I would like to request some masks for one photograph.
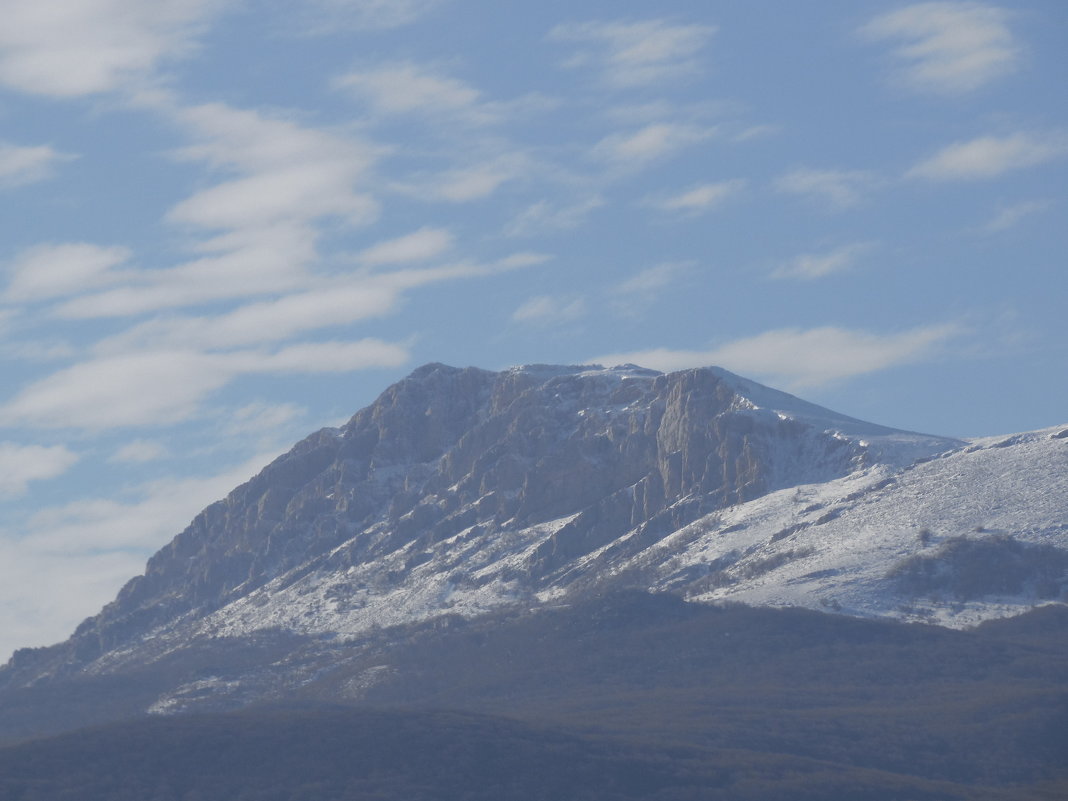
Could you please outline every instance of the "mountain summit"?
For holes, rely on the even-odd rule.
[[[617,367],[528,365],[499,372],[429,363],[396,384],[340,428],[317,431],[199,516],[102,610],[59,646],[19,651],[0,675],[0,687],[23,687],[63,677],[116,674],[192,649],[293,638],[267,672],[282,682],[322,667],[325,650],[386,627],[556,605],[618,589],[666,592],[697,601],[733,599],[761,605],[800,605],[858,615],[930,620],[957,627],[1026,610],[1038,602],[1063,598],[1068,539],[1064,498],[1068,497],[1068,432],[1057,430],[972,442],[900,431],[846,417],[714,367],[665,374],[631,365]],[[189,688],[160,696],[159,710],[186,703]],[[990,564],[1011,567],[988,576]]]

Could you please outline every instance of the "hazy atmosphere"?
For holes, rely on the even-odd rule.
[[[825,0],[818,3],[590,0],[503,3],[492,0],[158,0],[0,0],[0,360],[0,662],[16,647],[54,643],[100,607],[196,514],[308,432],[342,422],[393,382],[427,361],[498,369],[521,363],[635,363],[665,371],[714,364],[853,416],[911,430],[966,438],[1036,429],[1068,422],[1067,251],[1068,5],[1061,0],[919,3]]]

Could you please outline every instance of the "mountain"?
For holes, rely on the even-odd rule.
[[[758,606],[801,606],[850,616],[932,622],[957,629],[1066,600],[1068,570],[1068,427],[972,442],[905,432],[852,419],[713,367],[666,374],[633,366],[527,366],[499,372],[430,364],[394,385],[342,427],[316,432],[200,515],[123,588],[116,599],[55,647],[19,650],[0,674],[0,735],[11,738],[141,713],[230,709],[261,700],[293,697],[312,685],[328,695],[324,676],[347,675],[347,699],[360,699],[390,677],[389,658],[366,665],[367,655],[476,620],[520,619],[632,589],[699,602],[739,601]]]

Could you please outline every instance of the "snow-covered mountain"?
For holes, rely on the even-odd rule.
[[[64,676],[117,674],[187,649],[281,635],[298,637],[305,650],[276,660],[269,670],[282,684],[321,669],[331,649],[380,629],[458,615],[471,618],[506,606],[530,611],[622,587],[673,593],[695,601],[735,600],[760,605],[797,605],[858,616],[920,619],[958,628],[1065,599],[1068,586],[1068,427],[969,442],[896,430],[852,419],[713,367],[665,374],[633,366],[524,366],[499,373],[431,364],[391,387],[343,427],[316,432],[200,515],[102,610],[59,646],[19,651],[0,675],[0,688],[23,687]],[[205,688],[185,685],[159,697],[156,710],[176,709]]]

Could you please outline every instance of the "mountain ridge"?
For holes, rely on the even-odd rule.
[[[1055,430],[973,443],[892,429],[849,418],[715,367],[666,374],[638,367],[528,365],[500,372],[427,364],[392,386],[340,428],[316,431],[229,495],[205,509],[96,615],[82,623],[68,641],[48,648],[19,651],[0,673],[0,686],[23,686],[64,676],[113,673],[184,647],[275,631],[345,643],[377,627],[412,624],[447,615],[473,617],[501,607],[533,608],[622,586],[677,594],[694,601],[735,600],[968,625],[1064,597],[1062,576],[1033,573],[1068,546],[1068,534],[1056,498],[1065,480],[1066,440]],[[986,487],[1009,517],[1026,498],[1046,496],[1046,507],[1029,511],[1022,529],[969,533],[1010,538],[998,552],[1021,551],[1022,576],[1013,598],[970,597],[917,600],[905,581],[890,574],[911,558],[921,559],[913,573],[937,576],[947,563],[968,558],[951,540],[967,534],[947,510],[934,526],[908,519],[894,493],[903,487],[914,507],[925,502],[922,486],[937,484],[956,499],[978,492],[980,477],[959,487],[946,477],[1019,469],[1021,458],[1039,465],[1028,473],[1037,486]],[[879,529],[879,518],[894,518],[894,531]]]

